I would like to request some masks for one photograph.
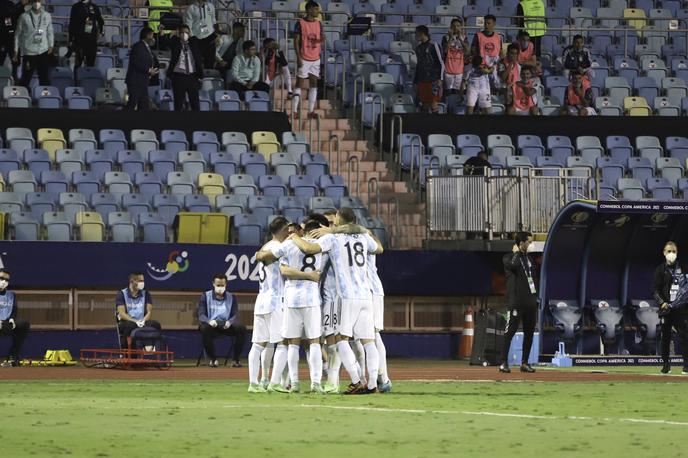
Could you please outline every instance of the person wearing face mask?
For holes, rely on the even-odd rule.
[[[159,72],[159,65],[157,59],[151,50],[155,43],[153,31],[150,27],[145,27],[141,30],[140,37],[140,41],[133,45],[130,53],[130,57],[125,80],[127,86],[128,100],[126,107],[129,110],[137,110],[144,111],[149,109],[150,102],[148,93],[148,89],[151,78],[155,77]]]
[[[28,88],[34,72],[38,71],[39,85],[50,85],[49,75],[50,63],[54,45],[54,35],[51,15],[41,6],[40,0],[32,0],[31,9],[25,12],[19,17],[15,34],[13,62],[18,62],[19,52],[22,57],[22,77],[19,84]]]
[[[663,363],[661,374],[667,374],[671,372],[670,357],[670,349],[672,326],[677,332],[677,338],[683,354],[684,365],[682,373],[688,376],[688,312],[684,309],[676,309],[670,308],[670,304],[676,299],[680,284],[688,271],[677,259],[678,250],[676,242],[668,241],[665,245],[663,251],[665,261],[656,268],[653,279],[653,297],[660,306],[659,314],[661,318],[661,355]]]
[[[190,4],[185,13],[184,22],[189,25],[191,36],[196,37],[199,41],[199,46],[203,62],[204,68],[212,69],[215,64],[215,39],[217,27],[216,11],[214,5],[203,0],[199,0],[191,5]]]
[[[227,277],[223,274],[218,273],[213,276],[212,283],[212,289],[205,292],[199,299],[197,313],[201,335],[205,351],[210,361],[210,367],[219,367],[215,352],[214,339],[220,335],[233,336],[235,340],[233,346],[233,358],[232,367],[241,367],[240,358],[243,349],[246,336],[246,327],[242,324],[237,322],[238,303],[234,294],[226,292],[227,282]]]
[[[198,46],[198,39],[190,37],[190,27],[184,24],[178,28],[178,36],[173,38],[171,44],[171,57],[169,68],[172,71],[170,76],[174,98],[174,107],[175,111],[180,111],[184,109],[184,104],[187,97],[191,111],[200,111],[199,95],[200,81],[203,77],[203,68],[201,55]]]
[[[68,28],[70,48],[74,51],[75,55],[74,71],[76,76],[77,69],[84,63],[87,67],[91,67],[95,66],[98,38],[103,35],[104,27],[104,23],[99,6],[95,4],[90,0],[80,0],[72,6]]]
[[[18,366],[20,360],[19,356],[22,345],[28,334],[30,327],[28,321],[17,320],[17,301],[14,293],[8,289],[10,277],[10,272],[5,269],[0,269],[0,335],[10,335],[12,338],[12,344],[10,348],[8,359],[1,365],[6,366]]]
[[[161,326],[159,322],[151,319],[153,306],[151,295],[145,288],[144,275],[141,273],[131,273],[129,276],[129,286],[117,292],[115,301],[116,305],[119,335],[124,339],[120,342],[121,348],[128,348],[130,344],[129,339],[132,332],[137,328],[141,328],[145,326],[152,327],[161,332]]]
[[[504,338],[501,356],[502,363],[499,368],[500,372],[511,373],[508,363],[508,354],[511,342],[518,329],[520,321],[522,321],[524,334],[522,360],[520,371],[526,373],[532,373],[536,371],[528,364],[538,314],[537,291],[537,277],[534,263],[528,254],[528,249],[533,239],[531,232],[518,232],[515,237],[515,242],[512,252],[504,255],[503,260],[507,285],[507,305],[509,312],[509,318],[506,332]]]

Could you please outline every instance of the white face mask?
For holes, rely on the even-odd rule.
[[[145,282],[137,282],[136,284],[136,288],[139,290],[143,290],[145,287]]]
[[[9,285],[9,281],[4,279],[0,279],[0,290],[5,290],[8,286]]]
[[[226,290],[226,287],[222,287],[216,286],[214,288],[215,293],[219,295],[220,294],[224,294]]]
[[[667,253],[665,256],[666,259],[668,263],[672,264],[676,261],[677,257],[677,254],[675,253]]]
[[[182,41],[187,42],[189,39],[189,34],[185,32],[183,32],[182,34],[181,32],[181,37]]]

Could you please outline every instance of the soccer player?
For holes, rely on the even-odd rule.
[[[442,49],[444,57],[445,72],[445,86],[449,94],[459,94],[462,88],[465,57],[469,55],[470,50],[466,34],[462,27],[462,20],[458,18],[452,19],[450,29],[447,35],[443,37],[442,44]]]
[[[379,357],[378,390],[383,393],[392,391],[392,384],[389,378],[387,370],[386,349],[381,337],[380,333],[384,328],[384,289],[378,274],[376,264],[376,254],[369,253],[367,259],[368,277],[370,284],[372,296],[373,313],[375,329],[375,342]]]
[[[467,114],[473,114],[477,102],[479,106],[481,114],[489,114],[491,106],[491,92],[489,79],[489,75],[493,72],[493,68],[484,64],[481,56],[474,56],[472,59],[472,68],[468,76],[468,85],[466,94],[467,104]]]
[[[384,248],[368,234],[326,234],[313,243],[294,235],[291,239],[305,254],[314,255],[321,253],[329,253],[333,264],[341,303],[337,341],[340,358],[351,378],[352,383],[344,394],[366,394],[377,393],[377,377],[379,369],[379,357],[375,342],[375,330],[372,311],[372,297],[368,281],[366,263],[368,253],[381,254]],[[367,386],[362,384],[356,366],[356,359],[348,341],[353,338],[361,339],[365,350],[367,367],[369,376]],[[356,216],[351,208],[344,207],[338,211],[335,220],[337,226],[356,223]]]
[[[308,110],[310,119],[316,117],[315,110],[317,99],[317,87],[320,76],[321,54],[322,46],[325,42],[325,38],[319,18],[320,14],[320,5],[314,1],[308,1],[305,6],[306,17],[299,20],[296,24],[294,33],[295,37],[295,48],[297,56],[297,86],[294,92],[293,103],[293,111],[299,110],[302,89],[308,88]]]
[[[259,293],[256,299],[254,310],[254,319],[252,340],[253,344],[248,356],[249,372],[249,392],[260,393],[266,392],[270,363],[275,352],[275,345],[278,345],[278,352],[286,352],[286,348],[282,343],[281,331],[283,282],[278,263],[263,261],[263,253],[270,253],[272,249],[278,248],[288,235],[287,229],[289,222],[283,217],[277,217],[271,222],[269,227],[272,239],[262,247],[256,255],[256,259],[260,262],[259,277]],[[262,367],[262,379],[260,385],[258,381],[258,374]]]
[[[507,88],[507,114],[514,115],[539,115],[540,113],[537,103],[536,91],[533,80],[533,67],[525,65],[521,67],[520,80],[516,81],[511,87]]]
[[[495,31],[496,19],[494,15],[489,14],[484,17],[484,23],[485,29],[475,34],[471,47],[471,52],[472,56],[480,56],[484,64],[494,70],[491,76],[492,83],[495,88],[501,87],[500,86],[496,70],[502,48],[502,40],[500,35]]]

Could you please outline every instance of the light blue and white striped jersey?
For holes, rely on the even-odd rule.
[[[259,276],[259,293],[256,300],[254,311],[254,315],[262,315],[270,313],[282,306],[283,288],[283,280],[279,268],[279,262],[274,262],[270,264],[260,263]],[[278,248],[282,244],[276,240],[272,240],[263,246],[262,251],[269,251],[274,253],[273,250]]]
[[[371,300],[371,288],[369,284],[366,263],[367,254],[377,250],[377,243],[369,234],[328,234],[319,239],[316,243],[320,246],[324,253],[328,253],[334,267],[337,287],[339,297],[346,300]]]
[[[335,302],[337,297],[337,289],[335,273],[329,254],[323,254],[323,276],[321,279],[321,292],[323,299],[323,304],[329,304]]]
[[[367,267],[368,279],[370,283],[370,288],[373,295],[384,296],[384,289],[378,274],[376,264],[376,255],[369,253],[367,257]]]
[[[306,280],[300,280],[284,279],[284,303],[285,307],[290,308],[321,307],[321,300],[319,283]],[[288,266],[306,272],[310,272],[322,269],[322,254],[310,255],[306,255],[297,247],[293,241],[289,240],[281,244],[278,249],[273,250],[273,254],[280,259],[280,264]]]

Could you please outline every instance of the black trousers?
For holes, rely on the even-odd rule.
[[[508,363],[508,354],[512,339],[519,327],[519,323],[522,323],[524,338],[523,344],[522,363],[527,364],[531,349],[537,320],[538,312],[537,304],[525,306],[517,307],[509,310],[510,317],[507,325],[507,329],[504,338],[501,356],[502,363]]]
[[[661,356],[664,363],[669,364],[672,327],[676,328],[677,334],[677,340],[680,345],[685,367],[688,367],[688,314],[684,311],[672,311],[661,319]]]
[[[38,72],[39,84],[46,86],[50,85],[49,77],[50,63],[50,55],[46,52],[40,55],[22,56],[22,76],[19,85],[29,88],[30,82],[33,76],[35,70]]]
[[[191,111],[200,111],[199,94],[199,86],[200,84],[196,76],[192,75],[186,75],[178,73],[173,73],[171,77],[172,87],[174,98],[174,111],[183,111],[186,98],[188,95],[189,104]]]
[[[533,42],[534,46],[534,51],[535,55],[539,58],[541,57],[541,46],[542,36],[535,36],[537,37],[532,37],[529,39]]]
[[[123,340],[120,342],[121,348],[128,348],[127,339],[136,328],[138,327],[136,323],[131,321],[118,321],[118,326],[119,334]],[[154,320],[149,320],[145,322],[145,326],[149,326],[161,331],[161,326],[159,322]]]
[[[92,37],[85,38],[80,41],[74,43],[75,63],[74,67],[75,79],[76,80],[77,69],[83,64],[88,67],[94,67],[95,63],[97,51],[97,38],[94,36]]]
[[[2,66],[7,58],[11,58],[13,50],[13,43],[0,43],[0,66]],[[15,81],[18,81],[17,75],[17,71],[20,63],[11,62],[12,70],[12,76]]]
[[[214,33],[209,36],[205,38],[198,41],[199,46],[201,55],[203,60],[203,67],[206,69],[213,69],[215,65],[215,53],[216,55],[215,39],[216,37]]]
[[[12,337],[12,344],[9,351],[9,357],[18,361],[21,348],[28,334],[31,325],[26,321],[20,320],[15,320],[16,327],[13,330],[10,321],[3,321],[0,330],[0,335],[4,336],[8,335]]]
[[[244,96],[244,93],[249,90],[269,92],[271,87],[265,83],[260,81],[255,83],[251,89],[244,85],[234,80],[229,86],[229,90],[233,90],[239,93],[240,96],[243,100]]]
[[[237,323],[232,325],[227,329],[219,326],[214,328],[207,323],[203,322],[198,326],[202,336],[203,345],[207,354],[211,361],[217,359],[214,344],[214,339],[221,336],[231,336],[235,337],[235,340],[233,348],[233,360],[238,361],[240,359],[246,337],[246,327],[242,324]]]
[[[128,101],[127,102],[126,109],[131,110],[145,111],[149,110],[150,101],[148,93],[148,86],[143,86],[127,84]]]

